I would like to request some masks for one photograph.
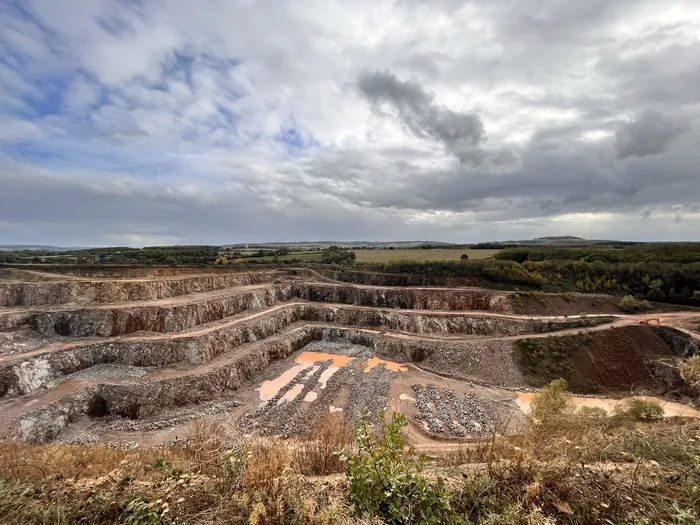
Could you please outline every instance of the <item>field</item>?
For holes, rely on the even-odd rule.
[[[486,259],[494,256],[499,250],[446,249],[431,249],[429,250],[354,250],[356,255],[356,262],[365,262],[384,263],[401,260],[408,261],[455,261],[460,260],[461,255],[466,253],[470,259]]]
[[[363,263],[377,263],[381,264],[396,261],[459,261],[462,254],[466,253],[470,260],[485,259],[492,257],[501,250],[479,249],[428,249],[422,250],[418,249],[394,250],[385,249],[371,250],[353,250],[356,255],[356,262]],[[278,257],[283,260],[289,258],[307,261],[319,261],[322,254],[318,251],[312,252],[293,252],[288,255]],[[267,261],[272,261],[274,256],[253,257],[244,260]]]

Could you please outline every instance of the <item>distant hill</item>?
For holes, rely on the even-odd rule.
[[[315,241],[256,243],[240,243],[222,246],[226,249],[255,249],[272,249],[287,248],[299,250],[307,250],[322,249],[332,246],[381,249],[396,248],[410,248],[424,246],[447,248],[453,247],[457,248],[466,247],[495,249],[509,247],[534,247],[538,246],[563,247],[612,246],[643,244],[635,241],[601,240],[591,240],[573,236],[546,236],[533,239],[496,241],[477,243],[453,243],[438,241],[386,241],[382,242],[366,241]]]
[[[529,240],[515,240],[503,241],[501,244],[524,246],[548,246],[571,247],[581,247],[597,245],[605,245],[616,246],[642,244],[641,242],[631,241],[585,239],[580,237],[570,236],[548,236],[546,237],[541,237]]]
[[[0,251],[13,251],[30,250],[53,251],[61,251],[81,249],[86,249],[84,248],[66,247],[62,247],[39,245],[0,245]]]

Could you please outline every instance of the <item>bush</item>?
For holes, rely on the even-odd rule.
[[[350,493],[349,499],[357,514],[380,517],[385,524],[396,525],[410,524],[423,525],[450,523],[458,523],[459,519],[451,508],[450,499],[443,480],[439,475],[434,483],[430,483],[423,474],[424,458],[405,457],[404,448],[404,441],[400,434],[401,429],[408,423],[401,413],[395,413],[390,422],[386,422],[384,414],[380,414],[381,436],[377,439],[373,434],[369,421],[369,416],[366,412],[363,417],[363,422],[357,431],[356,440],[357,452],[347,460],[347,476]]]
[[[664,416],[664,409],[658,401],[639,398],[631,398],[624,401],[621,406],[616,408],[615,415],[634,421],[643,421],[648,422],[661,420]]]
[[[688,384],[693,385],[700,383],[700,356],[693,356],[681,364],[680,368],[680,372],[682,377]]]
[[[355,252],[336,246],[331,246],[323,251],[320,260],[321,264],[352,264],[356,257]]]
[[[574,410],[573,404],[571,402],[571,395],[567,390],[567,382],[563,379],[556,379],[543,388],[532,400],[528,416],[529,424],[540,425],[554,423],[559,419],[566,416],[570,416]]]
[[[299,444],[292,451],[292,459],[295,470],[305,475],[327,475],[344,471],[345,466],[340,457],[340,451],[352,441],[352,429],[342,414],[327,414],[316,428],[301,440]]]
[[[619,303],[619,307],[626,312],[632,312],[636,311],[647,310],[651,308],[649,302],[645,300],[638,300],[631,295],[626,295]]]

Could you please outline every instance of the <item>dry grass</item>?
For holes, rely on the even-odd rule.
[[[256,439],[231,445],[228,429],[217,424],[194,423],[192,441],[185,447],[126,451],[94,445],[50,445],[0,444],[0,522],[21,525],[52,523],[113,523],[132,518],[125,509],[154,509],[154,520],[142,523],[172,523],[171,516],[179,523],[195,523],[347,525],[372,523],[355,517],[346,500],[347,485],[345,475],[317,476],[344,470],[335,451],[349,443],[353,432],[336,413],[323,420],[316,431],[300,440]],[[447,471],[451,505],[467,523],[537,524],[656,523],[681,524],[700,523],[700,422],[675,418],[650,422],[604,415],[594,410],[572,410],[563,390],[554,390],[539,398],[533,416],[522,435],[506,437],[491,436],[457,448],[433,462],[435,469]]]
[[[345,467],[338,454],[340,450],[350,445],[353,440],[353,430],[341,413],[327,414],[316,429],[302,438],[300,443],[292,448],[292,456],[295,469],[305,475],[325,475],[343,472]]]

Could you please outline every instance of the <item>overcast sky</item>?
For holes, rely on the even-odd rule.
[[[557,235],[648,240],[700,240],[700,0],[245,0],[4,0],[0,2],[0,244],[133,245],[309,240],[439,240],[465,242]]]

